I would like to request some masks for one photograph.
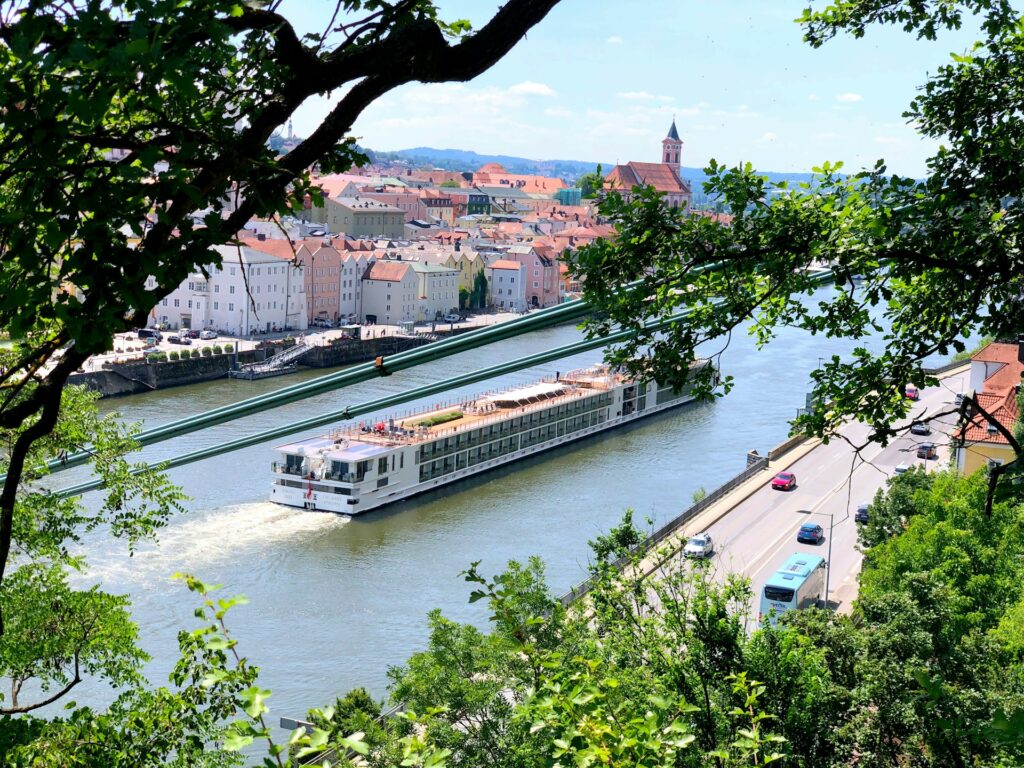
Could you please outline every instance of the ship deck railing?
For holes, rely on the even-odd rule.
[[[537,398],[535,402],[512,407],[479,407],[475,405],[477,401],[517,389],[522,386],[511,386],[502,390],[484,393],[476,400],[468,402],[455,401],[415,414],[411,414],[394,420],[394,430],[387,425],[381,431],[365,426],[354,425],[336,428],[329,434],[335,443],[341,444],[345,441],[390,445],[415,445],[506,420],[514,415],[529,413],[537,405],[557,405],[562,402],[575,400],[594,392],[608,391],[618,383],[613,375],[602,380],[597,378],[587,380],[587,386],[580,386],[568,378],[569,374],[560,377],[557,382],[569,385],[568,391],[548,398]],[[419,427],[411,429],[400,426],[405,422],[454,409],[461,410],[464,415],[462,419],[433,427]],[[555,378],[540,380],[555,383]]]

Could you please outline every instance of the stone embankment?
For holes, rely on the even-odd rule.
[[[227,377],[228,371],[243,364],[260,362],[290,346],[293,342],[270,341],[262,343],[256,350],[171,361],[151,362],[141,358],[126,362],[104,363],[100,369],[73,374],[69,379],[69,384],[82,385],[107,397],[134,394],[172,387],[209,381]],[[430,337],[386,336],[361,341],[337,340],[332,343],[313,347],[299,361],[300,366],[315,368],[330,368],[372,360],[381,355],[385,356],[430,343]]]

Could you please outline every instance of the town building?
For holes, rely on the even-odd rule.
[[[560,277],[557,260],[550,256],[541,254],[530,244],[518,244],[510,247],[505,255],[506,259],[522,264],[526,267],[526,285],[524,294],[530,307],[547,307],[560,303]]]
[[[971,474],[992,465],[1007,463],[1016,457],[1008,441],[998,429],[996,422],[1013,434],[1019,414],[1017,400],[1024,373],[1024,342],[1014,343],[996,342],[988,345],[971,358],[970,381],[969,386],[979,406],[991,417],[991,421],[978,409],[971,409],[967,423],[956,432],[955,462],[962,474]]]
[[[410,262],[399,259],[384,259],[372,262],[366,269],[362,277],[362,320],[368,323],[395,324],[408,321],[416,321],[419,298],[419,279]]]
[[[527,268],[525,264],[507,259],[500,259],[495,261],[489,266],[484,269],[488,282],[490,305],[502,310],[525,311],[528,305],[526,296],[527,276]]]
[[[316,223],[324,224],[330,232],[335,234],[342,233],[351,237],[379,237],[400,238],[404,237],[405,213],[402,209],[364,196],[334,198],[325,196],[323,207],[313,207],[310,212],[311,220]]]
[[[164,324],[169,328],[212,329],[239,336],[282,330],[305,330],[307,326],[307,309],[303,268],[291,260],[257,250],[245,245],[221,245],[214,248],[222,255],[222,266],[207,265],[208,278],[197,270],[157,304],[152,313],[153,322]]]
[[[631,195],[631,190],[635,187],[651,186],[662,195],[667,205],[676,208],[689,207],[691,199],[690,183],[681,177],[681,159],[682,143],[673,118],[668,134],[662,141],[662,163],[638,162],[632,161],[614,166],[605,179],[605,188],[618,190],[627,200]]]
[[[418,281],[418,301],[416,309],[416,322],[428,322],[438,320],[446,314],[459,312],[459,271],[449,267],[422,261],[407,262],[412,266]]]

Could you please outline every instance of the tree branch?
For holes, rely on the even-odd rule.
[[[45,699],[28,705],[5,708],[0,708],[0,716],[22,714],[48,705],[56,701],[65,695],[82,680],[80,675],[79,660],[79,652],[76,650],[74,657],[75,674],[72,680],[60,690],[49,697]]]

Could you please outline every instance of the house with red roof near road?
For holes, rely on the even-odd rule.
[[[667,135],[662,141],[662,162],[654,163],[631,161],[625,164],[616,165],[605,178],[605,188],[615,189],[628,198],[632,189],[638,186],[651,186],[662,195],[668,205],[672,207],[690,207],[691,191],[689,183],[681,177],[681,159],[682,143],[674,119]]]
[[[1024,342],[1012,343],[994,342],[971,357],[970,388],[975,394],[978,408],[969,407],[967,422],[955,433],[955,457],[957,466],[964,475],[994,465],[1007,463],[1016,457],[1008,441],[1000,431],[999,426],[1005,427],[1012,435],[1019,415],[1017,400],[1024,373]]]

